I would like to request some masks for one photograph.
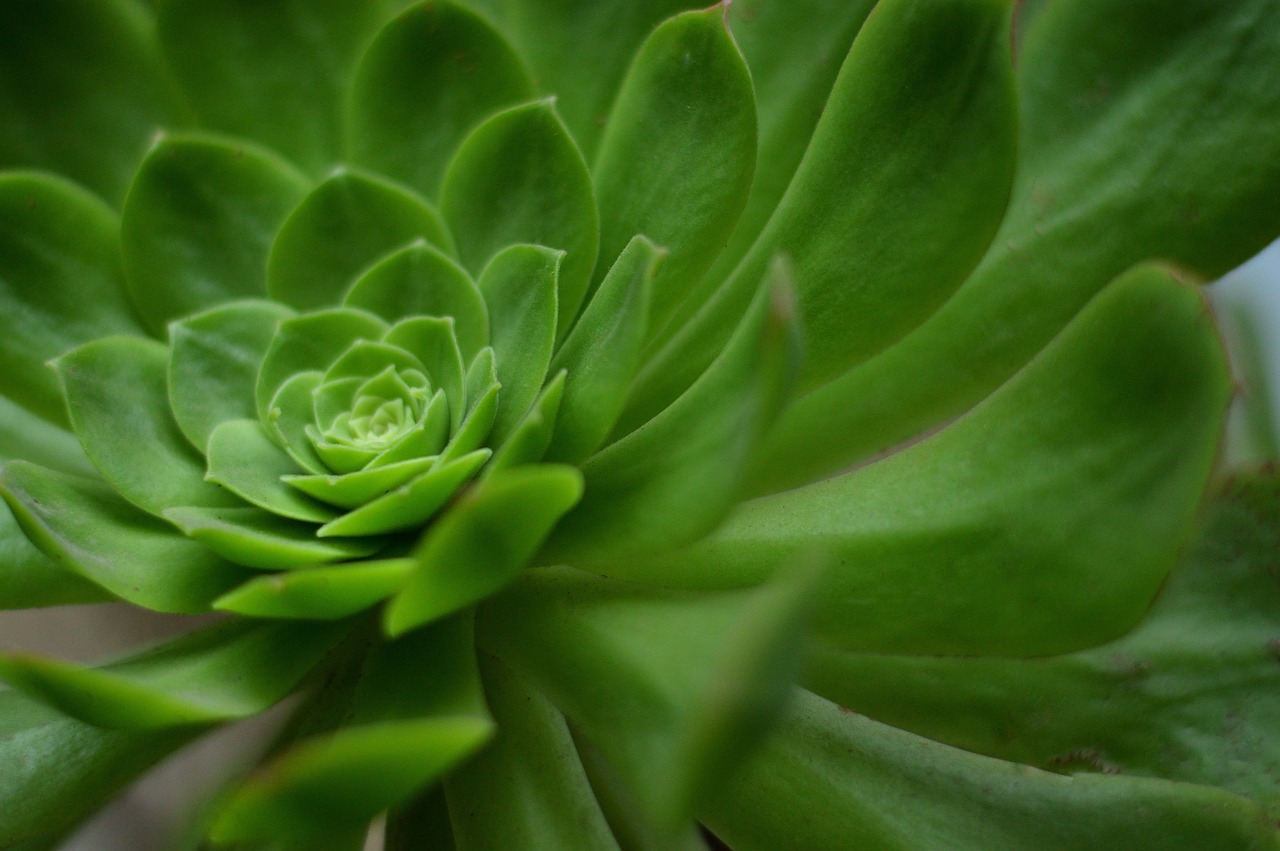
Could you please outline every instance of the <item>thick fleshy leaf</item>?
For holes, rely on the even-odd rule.
[[[1214,461],[1231,385],[1224,353],[1201,295],[1157,267],[1141,267],[1107,288],[1041,356],[967,417],[917,445],[849,474],[744,504],[711,537],[679,554],[610,568],[610,574],[697,587],[752,584],[811,548],[831,552],[842,565],[816,612],[818,632],[842,648],[923,654],[1029,656],[1072,650],[1113,639],[1138,622],[1188,537]]]
[[[353,3],[336,0],[301,3],[265,3],[243,0],[167,0],[158,6],[158,38],[168,67],[173,71],[202,123],[212,129],[259,140],[283,154],[315,176],[341,161],[344,141],[341,110],[358,55],[388,9],[383,0]]]
[[[670,252],[654,277],[650,313],[653,332],[662,327],[719,253],[739,217],[751,186],[756,154],[756,114],[751,75],[728,30],[727,7],[717,6],[673,17],[650,35],[635,60],[618,94],[592,172],[601,214],[601,257],[615,258],[637,232],[645,234]]]
[[[404,484],[425,472],[436,462],[435,456],[408,459],[343,475],[286,475],[282,477],[285,484],[329,505],[347,509],[354,509]],[[336,516],[335,512],[325,519],[332,519]]]
[[[798,323],[791,297],[789,269],[780,261],[760,284],[757,296],[727,348],[705,374],[676,402],[643,427],[601,451],[583,465],[587,493],[582,503],[559,525],[549,546],[550,557],[576,564],[612,564],[617,558],[681,546],[703,535],[721,521],[739,497],[743,467],[784,401],[797,375],[800,357]]]
[[[575,468],[557,465],[537,465],[511,470],[487,479],[463,494],[444,517],[432,526],[412,555],[419,563],[407,584],[386,609],[383,626],[389,635],[400,635],[477,602],[508,584],[534,555],[557,520],[577,502],[582,493],[582,478]]]
[[[508,43],[482,18],[450,1],[416,3],[382,30],[360,60],[353,87],[348,127],[349,150],[354,162],[397,179],[430,198],[435,198],[446,165],[455,149],[471,128],[497,109],[531,97],[533,88],[523,65]]]
[[[249,577],[247,572],[224,561],[200,545],[178,534],[171,526],[137,510],[100,482],[49,470],[15,460],[0,470],[0,492],[32,543],[61,566],[91,581],[124,600],[161,612],[207,612],[210,602]]]
[[[445,463],[464,456],[480,447],[485,441],[496,417],[501,386],[497,380],[491,348],[485,348],[469,368],[466,383],[468,402],[468,409],[461,426],[452,436],[441,456],[441,462]]]
[[[365,826],[378,813],[401,802],[482,745],[493,733],[493,723],[487,717],[479,682],[469,618],[455,618],[400,640],[375,648],[364,663],[341,728],[333,733],[305,739],[266,765],[239,788],[221,810],[212,835],[218,841],[253,839],[287,840],[288,847],[316,847],[317,840]]]
[[[699,4],[688,0],[658,0],[602,4],[594,0],[522,0],[519,4],[502,0],[470,0],[494,19],[530,62],[541,91],[557,96],[557,105],[581,148],[589,157],[595,149],[619,85],[634,54],[651,30],[670,15]]]
[[[809,583],[797,581],[745,592],[699,595],[631,585],[563,567],[534,570],[481,607],[477,622],[477,640],[548,696],[598,747],[631,790],[643,812],[668,835],[675,835],[698,802],[727,776],[747,745],[764,731],[781,708],[798,668],[800,637]]]
[[[205,724],[234,720],[262,712],[291,693],[296,686],[350,629],[349,625],[336,626],[257,623],[234,620],[193,633],[100,667],[86,667],[62,660],[23,653],[7,653],[0,656],[0,675],[13,687],[71,717],[103,728],[132,730]]]
[[[387,325],[371,313],[351,308],[332,308],[302,315],[282,322],[265,355],[257,378],[256,395],[259,420],[266,422],[271,404],[285,383],[300,373],[311,371],[323,372],[357,340],[379,340],[387,329]],[[305,408],[310,412],[311,406],[309,397]]]
[[[764,231],[728,280],[642,372],[633,406],[639,410],[623,418],[636,426],[692,382],[725,343],[773,255],[785,253],[793,265],[808,354],[802,385],[808,389],[831,379],[896,341],[930,315],[964,280],[981,258],[1002,218],[1013,175],[1016,115],[1009,49],[1009,5],[991,0],[885,0],[860,32],[844,64],[803,161]]]
[[[99,602],[111,599],[106,592],[72,572],[63,569],[58,563],[38,550],[22,531],[7,505],[0,505],[0,608],[9,609]]]
[[[269,438],[257,420],[238,419],[224,422],[215,429],[209,440],[207,479],[225,488],[250,503],[285,518],[322,523],[335,518],[338,512],[326,505],[319,504],[283,481],[282,477],[297,474],[298,467],[295,461]]]
[[[102,805],[149,766],[173,752],[195,736],[200,729],[168,730],[140,732],[104,730],[63,716],[13,691],[0,693],[0,799],[8,804],[0,810],[0,846],[24,848],[21,842],[72,826]]]
[[[445,174],[440,207],[457,241],[460,259],[474,273],[484,268],[504,247],[519,243],[544,245],[565,252],[559,271],[557,290],[560,332],[566,332],[582,303],[598,252],[598,220],[591,178],[581,153],[556,113],[552,101],[541,101],[506,110],[485,121],[465,139]],[[503,317],[489,304],[495,326]]]
[[[956,659],[820,652],[807,679],[814,691],[882,721],[969,750],[1051,770],[1141,774],[1216,786],[1265,802],[1275,801],[1275,776],[1280,767],[1280,743],[1274,734],[1280,715],[1274,696],[1278,679],[1275,637],[1280,630],[1280,601],[1271,567],[1280,546],[1280,482],[1274,474],[1248,473],[1233,480],[1217,501],[1189,558],[1172,575],[1141,625],[1120,640],[1070,655],[1032,659]]]
[[[453,317],[458,341],[464,360],[469,362],[489,340],[489,319],[484,300],[474,282],[456,262],[425,242],[420,242],[392,254],[370,269],[353,284],[343,303],[347,306],[366,310],[390,322],[417,316]]]
[[[258,297],[265,293],[266,261],[273,236],[308,187],[305,178],[275,154],[247,142],[202,135],[163,137],[151,148],[131,186],[122,213],[121,242],[129,292],[136,309],[153,331],[160,332],[170,320],[233,298]]]
[[[588,456],[606,439],[620,413],[637,370],[648,325],[651,284],[656,268],[661,264],[665,253],[644,236],[636,236],[629,242],[599,286],[551,364],[551,373],[567,370],[566,386],[548,459],[576,463]]]
[[[520,420],[540,390],[552,356],[556,337],[558,303],[557,290],[563,252],[535,245],[515,245],[500,251],[488,264],[479,278],[479,287],[486,301],[491,319],[491,343],[498,380],[502,387],[498,413],[493,428],[493,443],[498,444]]]
[[[195,447],[204,452],[214,429],[222,422],[256,416],[252,392],[259,367],[279,323],[293,314],[282,305],[266,301],[242,301],[223,305],[170,324],[169,329],[170,350],[168,370],[168,393],[175,420],[182,431]]]
[[[157,516],[166,508],[178,505],[216,506],[237,504],[238,500],[220,488],[203,480],[204,463],[178,428],[169,406],[167,382],[167,350],[162,344],[145,338],[108,337],[83,345],[53,362],[64,387],[71,422],[88,457],[120,494],[139,507]]]
[[[257,508],[234,508],[212,509],[182,507],[166,510],[164,516],[189,536],[230,561],[252,568],[278,570],[365,557],[377,551],[384,543],[378,539],[318,537],[315,525],[282,518]]]
[[[320,527],[318,534],[323,538],[345,535],[374,535],[409,530],[422,526],[445,505],[458,489],[480,469],[490,457],[491,450],[481,449],[449,462],[440,463],[404,484]]]
[[[213,608],[252,617],[318,620],[334,620],[347,617],[365,609],[400,590],[416,563],[412,558],[368,560],[328,567],[303,568],[253,579],[215,601]]]
[[[118,247],[118,220],[114,212],[95,196],[71,183],[49,175],[19,172],[0,174],[0,299],[5,307],[0,313],[0,391],[13,401],[53,423],[66,423],[65,409],[55,376],[44,365],[46,361],[99,336],[141,333],[125,292]]]
[[[0,167],[27,166],[58,171],[94,190],[114,205],[122,199],[150,138],[159,128],[183,119],[150,41],[149,21],[130,0],[9,0],[0,7]]]
[[[894,445],[963,413],[1025,364],[1112,278],[1146,257],[1168,258],[1213,277],[1244,261],[1280,233],[1280,128],[1271,118],[1280,110],[1280,90],[1260,83],[1280,61],[1280,8],[1271,0],[1188,0],[1175,5],[1149,0],[1116,5],[1105,0],[1053,4],[1036,15],[1018,66],[1022,85],[1018,179],[1008,217],[978,271],[938,313],[894,348],[796,405],[783,420],[757,473],[760,489],[776,490],[811,480]]]
[[[1108,847],[1150,851],[1191,848],[1219,851],[1261,851],[1280,847],[1274,825],[1261,806],[1218,789],[1124,776],[1059,776],[953,749],[883,725],[801,690],[771,738],[698,814],[734,851],[771,851],[778,848],[815,851],[844,847],[897,849],[946,848],[958,851],[1023,851],[1030,848],[1058,851]]]
[[[452,247],[445,225],[436,210],[415,194],[384,180],[341,168],[309,193],[283,224],[272,245],[267,268],[267,292],[274,298],[304,310],[338,304],[359,273],[391,251],[420,240],[449,251]]]
[[[484,849],[553,848],[562,851],[618,851],[618,846],[602,814],[582,766],[564,718],[549,701],[494,658],[481,657],[486,699],[498,728],[492,743],[445,779],[445,790],[453,805],[450,810],[453,838],[457,851],[480,851]]]
[[[458,344],[452,317],[419,316],[405,319],[395,324],[383,339],[385,343],[397,346],[412,354],[421,361],[433,385],[443,389],[449,404],[450,429],[456,432],[465,414],[465,371],[463,357]]]
[[[491,476],[511,468],[534,463],[542,459],[549,445],[557,423],[557,417],[564,389],[565,372],[561,371],[548,383],[521,421],[502,444],[485,471],[485,476]]]
[[[47,467],[81,475],[94,475],[95,469],[73,433],[34,414],[0,394],[0,462],[17,459],[27,460]]]
[[[315,474],[323,475],[331,473],[316,451],[306,432],[312,425],[312,411],[313,391],[321,385],[323,375],[319,372],[312,370],[297,373],[288,378],[272,398],[267,407],[268,414],[264,421],[267,426],[268,433],[303,469]]]

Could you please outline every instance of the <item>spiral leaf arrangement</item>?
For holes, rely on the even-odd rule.
[[[1277,848],[1276,599],[1262,568],[1275,555],[1280,483],[1260,471],[1210,490],[1232,378],[1216,329],[1192,278],[1225,272],[1280,234],[1280,4],[1274,0],[1052,0],[1024,5],[1000,0],[748,0],[689,11],[683,2],[122,0],[9,0],[0,7],[0,478],[0,603],[8,609],[115,600],[167,614],[226,613],[166,643],[93,668],[20,651],[0,659],[0,847],[52,848],[133,777],[202,733],[292,699],[275,740],[190,828],[190,839],[249,848],[358,849],[381,813],[387,849],[879,849]]]

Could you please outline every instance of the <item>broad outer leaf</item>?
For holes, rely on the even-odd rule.
[[[305,3],[259,2],[255,0],[167,0],[158,7],[158,38],[167,63],[178,79],[204,126],[259,141],[276,149],[312,175],[319,175],[341,161],[344,144],[342,108],[358,56],[390,5],[382,0],[311,0]]]
[[[1218,789],[1124,776],[1060,776],[950,748],[876,722],[800,690],[773,735],[749,759],[740,774],[729,778],[699,815],[734,851],[825,851],[839,847],[893,851],[941,847],[958,851],[1076,851],[1083,848],[1121,848],[1141,851],[1192,848],[1208,851],[1263,851],[1280,847],[1274,825],[1261,806]]]
[[[662,327],[719,253],[741,212],[752,183],[756,153],[756,114],[751,75],[728,30],[725,6],[717,6],[669,19],[646,40],[618,94],[592,172],[601,214],[600,255],[609,260],[621,253],[635,233],[643,233],[669,252],[652,281],[651,333]],[[597,285],[607,271],[601,267],[594,278]]]
[[[73,433],[34,414],[0,394],[0,461],[19,459],[28,460],[46,467],[83,475],[93,475],[95,470]]]
[[[441,249],[453,249],[446,227],[435,209],[411,192],[384,180],[341,168],[312,190],[284,222],[272,245],[267,267],[267,291],[274,298],[304,310],[337,305],[359,273],[390,252],[421,239]]]
[[[1212,278],[1243,262],[1280,234],[1280,123],[1280,88],[1268,84],[1271,70],[1280,64],[1280,7],[1272,0],[1187,0],[1183,2],[1082,0],[1050,4],[1035,16],[1018,66],[1021,80],[1019,171],[1009,214],[978,271],[937,314],[894,348],[797,404],[782,421],[755,474],[759,490],[780,490],[848,466],[963,413],[1025,364],[1107,282],[1133,264],[1151,257],[1169,258]]]
[[[122,496],[151,514],[159,515],[164,509],[178,505],[201,506],[236,505],[239,501],[221,488],[204,480],[204,463],[177,427],[169,405],[167,382],[167,353],[164,345],[145,338],[107,337],[81,346],[53,362],[64,387],[71,422],[88,457]]]
[[[1094,771],[1154,776],[1220,787],[1271,805],[1277,801],[1275,777],[1280,768],[1280,742],[1274,734],[1280,715],[1275,696],[1280,680],[1275,639],[1280,630],[1280,600],[1275,579],[1276,554],[1280,552],[1280,478],[1265,472],[1237,474],[1217,498],[1190,555],[1173,573],[1141,624],[1122,639],[1069,655],[1031,659],[940,658],[820,652],[812,665],[808,686],[823,695],[887,723],[969,750],[1057,771]]]
[[[804,158],[779,206],[748,254],[702,310],[641,373],[632,415],[623,418],[634,426],[690,384],[724,344],[774,254],[785,253],[793,265],[808,354],[801,384],[807,389],[831,379],[904,336],[942,303],[977,265],[1003,215],[1013,174],[1016,113],[1009,50],[1009,8],[1005,0],[885,0],[861,31],[846,60]]]
[[[381,30],[360,61],[353,87],[348,123],[349,153],[356,164],[399,180],[429,198],[436,197],[446,164],[461,140],[474,126],[497,109],[529,98],[533,93],[527,71],[508,43],[482,18],[448,0],[431,0],[414,5]]]
[[[603,450],[583,464],[587,492],[582,503],[558,526],[549,546],[548,558],[575,564],[612,565],[619,559],[682,546],[707,533],[725,517],[740,495],[742,468],[784,402],[794,382],[801,354],[797,319],[791,299],[789,271],[780,261],[760,284],[757,296],[728,346],[697,383],[677,401],[643,427]]]
[[[917,445],[849,474],[744,504],[709,538],[677,555],[609,566],[609,574],[695,587],[751,585],[810,549],[830,552],[839,563],[814,619],[820,634],[842,648],[918,654],[1032,656],[1081,648],[1115,638],[1138,622],[1187,540],[1212,467],[1231,387],[1225,356],[1203,299],[1192,286],[1179,283],[1160,267],[1133,270],[1104,291],[1040,357],[968,416]]]
[[[35,167],[62,173],[95,191],[112,204],[119,204],[153,133],[183,117],[150,41],[148,16],[129,0],[8,0],[0,5],[0,168]]]
[[[92,194],[63,179],[32,172],[0,173],[0,304],[0,390],[11,400],[57,425],[66,423],[66,413],[56,378],[44,365],[46,361],[98,336],[141,333],[125,293],[118,246],[118,219],[113,211]]]
[[[552,101],[540,101],[496,113],[467,136],[448,167],[441,194],[441,209],[457,241],[460,259],[471,271],[478,272],[505,247],[519,243],[538,244],[565,252],[559,271],[557,294],[560,335],[566,332],[583,301],[598,252],[598,219],[592,181],[581,153],[557,115]],[[495,324],[502,318],[496,311],[492,314]]]
[[[152,331],[159,332],[170,320],[233,298],[262,296],[265,292],[266,257],[276,231],[306,190],[306,178],[270,151],[243,141],[200,135],[162,137],[151,149],[133,181],[122,214],[121,241],[128,286],[135,307]]]
[[[72,572],[65,570],[55,561],[38,550],[22,531],[8,507],[0,505],[0,608],[9,609],[97,602],[111,599],[106,592]]]
[[[32,542],[61,566],[101,586],[119,598],[156,611],[188,613],[208,611],[210,602],[249,577],[247,572],[220,559],[200,545],[182,536],[166,523],[145,514],[120,498],[113,490],[100,482],[46,469],[20,461],[12,461],[0,471],[0,493]]]

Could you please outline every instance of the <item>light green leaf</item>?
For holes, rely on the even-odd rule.
[[[149,19],[129,0],[10,0],[0,6],[0,144],[0,167],[26,166],[58,171],[90,188],[114,205],[120,203],[150,138],[160,128],[184,119],[150,42]]]
[[[99,587],[64,569],[56,562],[38,550],[22,531],[7,505],[0,505],[0,609],[10,609],[101,602],[111,599],[109,595]]]
[[[323,376],[319,371],[302,371],[288,378],[269,402],[267,415],[262,421],[266,423],[268,433],[303,469],[315,474],[327,474],[331,472],[319,456],[306,432],[313,422],[312,409],[313,391],[320,386]]]
[[[1276,802],[1275,776],[1280,767],[1280,742],[1273,733],[1280,720],[1276,699],[1276,636],[1280,631],[1280,599],[1271,567],[1280,548],[1280,479],[1266,472],[1237,475],[1216,499],[1189,557],[1174,571],[1139,627],[1119,640],[1070,655],[1029,659],[943,658],[821,652],[811,666],[807,685],[827,698],[855,707],[882,721],[964,749],[1056,771],[1095,771],[1154,776],[1220,787],[1265,803]]]
[[[451,430],[456,431],[465,413],[464,370],[463,359],[454,329],[455,322],[449,317],[442,318],[419,316],[400,320],[384,336],[385,343],[399,347],[412,354],[420,360],[434,386],[442,388],[448,401]]]
[[[94,475],[96,471],[72,432],[37,416],[25,408],[0,395],[0,462],[15,459],[28,460],[43,466],[81,475]]]
[[[636,236],[629,242],[599,286],[551,364],[550,372],[567,371],[566,387],[549,453],[548,459],[576,464],[591,454],[607,438],[625,402],[632,380],[637,370],[648,325],[651,284],[655,271],[666,255],[644,236]]]
[[[201,731],[197,728],[140,732],[103,730],[65,717],[11,690],[0,694],[0,799],[10,804],[0,809],[0,844],[6,848],[71,826],[94,811],[146,769],[183,745]]]
[[[336,517],[338,512],[326,505],[320,504],[291,487],[283,479],[299,471],[296,462],[269,438],[257,420],[237,419],[222,423],[213,432],[209,440],[207,480],[220,485],[250,503],[282,517],[322,524]]]
[[[773,216],[742,262],[694,318],[642,371],[630,413],[623,417],[633,428],[688,386],[725,343],[773,255],[784,252],[794,265],[797,297],[808,351],[801,387],[808,390],[835,377],[898,340],[928,317],[960,284],[980,260],[1002,218],[1013,176],[1016,123],[1013,76],[1009,56],[1009,3],[998,0],[885,0],[860,32],[844,64],[804,158]]]
[[[55,424],[66,424],[66,412],[55,376],[43,364],[75,346],[104,335],[141,333],[126,296],[118,249],[118,220],[114,212],[96,197],[72,183],[47,174],[18,172],[0,174],[0,298],[5,308],[0,313],[0,390],[11,400]]]
[[[453,250],[445,224],[434,208],[416,195],[392,183],[370,175],[339,169],[310,192],[283,224],[272,245],[267,267],[267,291],[272,297],[304,310],[335,305],[360,273],[389,252],[421,239],[444,250]]]
[[[165,58],[203,124],[217,130],[263,141],[315,176],[341,161],[343,147],[341,110],[359,53],[373,34],[388,8],[382,0],[353,3],[337,0],[301,3],[264,3],[251,0],[167,0],[158,6],[157,35]]]
[[[457,851],[480,851],[484,849],[553,848],[562,851],[618,851],[618,846],[604,818],[578,756],[564,718],[549,701],[494,658],[481,657],[486,697],[498,730],[491,744],[444,779],[450,805],[451,826]]]
[[[13,687],[71,717],[103,728],[133,730],[206,724],[239,719],[262,712],[289,694],[349,630],[350,626],[301,625],[231,621],[200,630],[101,667],[86,667],[62,660],[25,653],[7,653],[0,656],[0,675]]]
[[[499,444],[520,420],[540,390],[552,356],[556,337],[558,280],[563,252],[535,245],[515,245],[502,250],[488,263],[479,279],[479,287],[486,301],[491,319],[491,343],[497,378],[503,388],[493,429],[493,444]]]
[[[413,554],[419,565],[402,591],[391,602],[385,612],[384,629],[389,635],[397,636],[441,618],[483,599],[509,583],[534,555],[557,520],[578,501],[582,493],[582,478],[575,468],[557,465],[535,465],[508,471],[487,479],[461,495],[445,516],[431,526]]]
[[[152,146],[131,186],[122,213],[121,242],[129,293],[139,314],[153,331],[160,332],[170,320],[236,298],[264,295],[266,259],[274,234],[306,190],[306,179],[272,152],[244,141],[201,135],[163,137]]]
[[[740,495],[743,466],[784,401],[796,377],[800,358],[798,323],[791,300],[790,277],[785,263],[778,262],[759,288],[757,296],[723,354],[683,396],[645,426],[596,454],[583,465],[587,493],[582,503],[558,527],[548,547],[550,558],[577,564],[610,564],[624,557],[681,546],[705,534],[723,519]]]
[[[283,386],[300,372],[324,371],[358,340],[379,340],[387,329],[387,325],[371,313],[351,308],[333,308],[300,315],[282,322],[265,355],[257,379],[256,396],[259,419],[265,422],[269,419],[268,413]],[[309,395],[305,406],[309,417],[311,406]]]
[[[552,438],[564,389],[565,372],[560,371],[545,387],[521,421],[502,444],[485,471],[486,478],[508,469],[534,463],[542,459]]]
[[[151,514],[159,515],[164,509],[178,505],[217,506],[238,504],[238,500],[217,486],[204,481],[204,463],[179,430],[170,409],[167,388],[167,350],[162,344],[144,338],[108,337],[84,345],[57,359],[53,365],[64,386],[71,423],[89,459],[124,498]]]
[[[474,282],[456,262],[424,242],[419,242],[390,255],[370,269],[353,284],[343,302],[346,306],[364,309],[390,322],[417,316],[452,317],[464,360],[470,361],[489,340],[489,321],[486,305]]]
[[[1271,0],[1187,0],[1174,5],[1154,0],[1115,4],[1106,0],[1055,3],[1036,15],[1018,66],[1021,80],[1019,174],[1008,216],[979,270],[937,314],[894,348],[799,403],[782,422],[757,473],[760,490],[788,487],[845,467],[958,416],[996,388],[1041,349],[1107,282],[1130,266],[1151,257],[1169,258],[1213,278],[1244,261],[1280,233],[1280,128],[1271,118],[1280,110],[1280,90],[1261,83],[1280,61],[1280,8]]]
[[[480,17],[448,1],[417,3],[383,28],[361,58],[353,86],[348,126],[350,153],[354,162],[405,183],[431,199],[436,196],[445,167],[456,147],[473,126],[498,109],[531,97],[533,87],[521,62],[508,43]]]
[[[931,438],[867,467],[803,488],[745,503],[710,537],[682,553],[610,568],[609,574],[698,587],[750,584],[759,581],[803,551],[821,547],[841,563],[814,617],[819,634],[845,649],[947,655],[1033,656],[1078,649],[1115,638],[1138,622],[1188,537],[1214,462],[1231,386],[1225,356],[1202,296],[1158,266],[1136,269],[1106,289],[1040,357],[972,413]]]
[[[734,851],[771,851],[778,848],[813,851],[844,847],[901,851],[923,848],[945,848],[957,851],[1075,851],[1082,848],[1119,848],[1147,851],[1188,848],[1216,851],[1260,851],[1280,847],[1272,819],[1256,804],[1217,789],[1123,776],[1059,776],[961,751],[883,725],[800,690],[773,736],[698,814]]]
[[[365,557],[379,550],[384,542],[376,539],[327,537],[317,538],[317,526],[283,518],[257,508],[234,508],[212,509],[178,507],[166,510],[163,515],[189,536],[230,561],[256,569],[279,570]]]
[[[509,109],[493,116],[467,136],[448,167],[441,195],[441,210],[456,237],[461,261],[474,272],[483,268],[503,249],[518,242],[543,245],[565,252],[559,271],[557,295],[560,334],[567,332],[585,296],[598,251],[599,225],[591,178],[581,153],[556,113],[552,101],[541,101]],[[502,316],[490,306],[495,326]]]
[[[566,568],[533,570],[479,608],[477,641],[527,679],[579,727],[616,770],[646,817],[668,838],[677,836],[695,805],[724,780],[749,744],[759,737],[777,715],[798,670],[800,637],[809,582],[797,581],[747,592],[695,595],[628,584]]]
[[[610,259],[621,253],[635,233],[644,233],[670,252],[655,274],[652,289],[650,334],[662,328],[722,249],[741,212],[752,183],[756,154],[756,114],[751,75],[727,28],[727,9],[720,5],[674,17],[660,26],[645,42],[617,96],[592,171],[601,213],[600,255]],[[596,283],[605,276],[603,269],[597,271]]]
[[[347,509],[354,509],[397,488],[431,468],[437,460],[435,456],[409,459],[342,475],[286,475],[281,477],[285,484],[329,505]],[[334,519],[335,513],[325,519]]]
[[[207,612],[210,602],[247,578],[248,573],[220,559],[200,545],[175,532],[171,526],[137,510],[99,482],[46,469],[15,460],[0,470],[0,493],[32,543],[61,566],[101,586],[119,598],[159,612]]]
[[[337,620],[358,613],[400,590],[417,561],[411,559],[368,560],[327,567],[302,568],[252,579],[215,601],[213,608],[252,617],[316,620]]]
[[[455,492],[479,470],[490,457],[491,450],[480,449],[447,463],[442,457],[433,468],[369,502],[321,526],[317,534],[327,540],[332,536],[353,535],[364,536],[411,530],[422,526],[445,505]]]
[[[169,329],[170,351],[168,369],[168,393],[175,420],[186,437],[201,453],[205,450],[214,429],[222,422],[256,416],[252,392],[261,362],[280,322],[292,316],[292,312],[282,305],[266,301],[242,301],[223,305],[170,324]]]

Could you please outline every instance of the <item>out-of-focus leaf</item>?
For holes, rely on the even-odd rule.
[[[181,121],[183,116],[150,41],[148,16],[129,0],[8,0],[0,6],[0,167],[27,166],[60,172],[90,188],[114,205],[122,200],[150,138],[160,128]]]
[[[161,612],[207,612],[211,601],[249,577],[247,572],[223,561],[205,548],[175,532],[170,525],[141,512],[100,482],[46,469],[15,460],[0,470],[0,493],[32,542],[62,567],[83,576],[121,599]]]
[[[503,443],[483,473],[487,478],[504,470],[540,461],[547,449],[558,421],[557,417],[563,394],[565,373],[561,371],[548,383],[529,409],[525,416]]]
[[[1280,125],[1271,119],[1280,109],[1280,88],[1268,84],[1271,69],[1280,64],[1280,7],[1272,0],[1186,0],[1175,5],[1156,0],[1084,0],[1051,4],[1036,15],[1018,66],[1021,80],[1019,170],[1009,214],[979,269],[943,308],[895,347],[799,402],[781,421],[755,475],[760,490],[778,490],[808,481],[886,449],[966,411],[1026,363],[1112,278],[1146,257],[1168,258],[1212,278],[1245,261],[1280,231]]]
[[[73,433],[32,413],[27,409],[0,395],[0,462],[17,459],[28,460],[46,467],[81,475],[94,475],[95,469]]]
[[[278,624],[235,621],[206,628],[101,667],[84,667],[71,662],[25,653],[0,654],[0,675],[15,688],[73,718],[103,728],[133,730],[206,724],[243,718],[263,711],[288,695],[336,643],[350,630],[349,625]]]
[[[756,154],[756,113],[750,73],[728,30],[724,6],[679,15],[662,24],[644,43],[617,95],[592,172],[601,214],[600,256],[611,259],[623,251],[635,233],[644,233],[669,252],[654,276],[650,312],[653,332],[662,327],[719,253],[740,214],[751,186]],[[605,277],[605,268],[596,273],[596,284]]]
[[[527,71],[508,43],[482,18],[448,0],[433,0],[412,6],[380,31],[361,59],[354,82],[347,130],[352,159],[358,164],[393,177],[432,199],[436,196],[444,170],[457,145],[474,126],[497,109],[530,98],[533,92]]]
[[[358,274],[391,251],[421,240],[447,251],[453,247],[441,215],[425,201],[399,186],[372,176],[343,169],[336,172],[310,192],[284,222],[274,240],[268,261],[266,287],[272,297],[295,307],[309,309],[333,305],[347,292]]]
[[[710,587],[756,583],[800,553],[820,546],[841,564],[816,611],[817,630],[839,647],[887,652],[957,655],[1033,656],[1078,649],[1115,638],[1138,622],[1188,538],[1212,468],[1231,386],[1224,353],[1202,295],[1161,268],[1147,265],[1124,276],[1107,289],[1025,370],[965,418],[917,445],[846,475],[746,503],[712,536],[677,555],[610,567],[608,573],[668,584]]]
[[[723,519],[739,496],[743,466],[786,398],[798,371],[800,350],[796,317],[791,299],[789,270],[780,261],[760,284],[756,298],[724,353],[681,398],[643,427],[591,457],[582,467],[587,485],[583,502],[557,527],[549,547],[549,558],[575,564],[612,565],[617,559],[684,545],[702,536]]]
[[[1188,847],[1208,851],[1261,851],[1280,847],[1273,821],[1257,804],[1218,789],[1134,777],[1077,775],[1064,777],[958,750],[885,726],[801,690],[773,734],[751,757],[740,773],[727,779],[699,816],[736,851],[822,851],[845,847],[891,851],[944,848],[960,851],[1075,851],[1082,848],[1119,848],[1149,851]]]
[[[253,389],[261,362],[279,323],[293,314],[285,306],[266,301],[241,301],[222,305],[169,324],[170,351],[168,370],[168,393],[175,420],[192,445],[204,452],[214,429],[224,421],[255,417]]]
[[[54,423],[66,424],[66,412],[55,376],[44,365],[45,361],[85,342],[105,335],[141,333],[125,293],[118,246],[118,220],[114,212],[95,196],[66,180],[38,173],[19,172],[0,174],[0,297],[5,307],[0,313],[0,392],[30,411]]]
[[[557,520],[582,497],[582,478],[575,468],[557,465],[533,465],[495,475],[462,494],[444,517],[431,527],[412,555],[420,564],[385,612],[384,627],[389,635],[399,635],[475,603],[509,583],[536,552]]]
[[[389,8],[385,0],[318,0],[301,3],[259,2],[255,0],[166,0],[158,6],[158,40],[168,66],[173,71],[202,123],[213,129],[262,141],[286,156],[312,175],[319,175],[341,161],[344,141],[341,111],[358,56]]]
[[[40,552],[21,530],[8,506],[0,506],[0,608],[7,609],[100,602],[111,598],[103,589],[60,567],[57,562]]]
[[[151,148],[131,185],[122,215],[121,242],[129,293],[139,314],[153,331],[160,332],[170,320],[236,298],[264,295],[266,262],[272,239],[285,217],[307,190],[307,180],[291,166],[269,151],[244,141],[201,135],[164,137]]]
[[[551,364],[551,373],[567,370],[565,392],[547,458],[576,464],[591,454],[606,439],[620,413],[639,363],[649,318],[649,304],[652,279],[666,254],[644,236],[636,236],[629,242],[595,292]]]
[[[167,351],[162,344],[145,338],[109,337],[90,342],[57,359],[53,364],[64,386],[71,423],[88,457],[122,496],[151,514],[159,515],[166,508],[180,505],[217,506],[238,504],[234,496],[204,480],[204,462],[179,430],[169,406],[167,379]]]

